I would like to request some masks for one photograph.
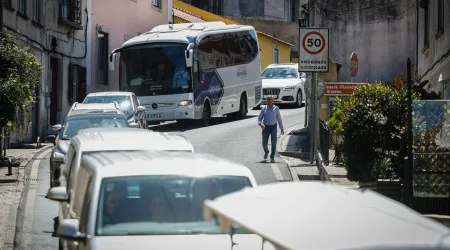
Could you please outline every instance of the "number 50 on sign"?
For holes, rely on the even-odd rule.
[[[298,68],[300,72],[328,72],[329,43],[328,40],[329,35],[328,33],[328,29],[312,28],[300,28],[299,37],[299,66]]]

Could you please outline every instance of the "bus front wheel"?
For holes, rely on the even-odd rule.
[[[201,121],[201,125],[206,127],[210,125],[211,119],[211,109],[209,103],[206,103],[203,108],[203,116]]]

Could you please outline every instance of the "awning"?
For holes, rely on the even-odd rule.
[[[450,229],[439,223],[425,217],[404,205],[372,191],[364,191],[344,188],[318,182],[291,182],[265,185],[229,194],[218,198],[213,201],[206,201],[204,208],[205,219],[211,219],[216,218],[223,231],[228,233],[232,232],[232,226],[234,222],[245,230],[259,235],[279,249],[417,249],[450,249]]]

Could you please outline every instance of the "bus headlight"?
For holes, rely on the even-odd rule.
[[[182,100],[184,101],[180,101],[179,106],[185,106],[192,105],[192,101],[190,100]]]

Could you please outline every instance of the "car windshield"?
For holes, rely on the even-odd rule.
[[[278,67],[274,68],[267,68],[263,73],[261,77],[263,78],[261,79],[274,79],[293,78],[297,78],[297,74],[298,74],[297,70],[295,68],[287,67]]]
[[[164,44],[158,43],[124,49],[121,53],[120,60],[120,79],[119,86],[121,91],[133,92],[138,96],[142,96],[176,94],[192,92],[190,73],[186,65],[184,54],[187,44]]]
[[[83,104],[100,103],[111,103],[115,101],[120,105],[121,109],[124,113],[127,117],[128,116],[133,113],[133,107],[132,102],[130,96],[115,96],[108,95],[106,96],[92,96],[86,97],[85,102],[84,100]]]
[[[95,117],[70,119],[67,119],[63,127],[61,134],[61,139],[68,140],[75,136],[79,130],[83,129],[92,128],[117,128],[130,127],[125,117],[121,118],[116,116],[112,117]]]
[[[96,227],[96,235],[165,235],[188,234],[222,234],[220,228],[215,221],[204,221],[203,216],[203,204],[206,199],[211,200],[222,195],[240,190],[246,187],[251,187],[251,181],[245,176],[217,176],[197,178],[187,176],[161,175],[159,176],[135,176],[106,178],[102,181],[99,199]],[[237,229],[237,233],[245,233],[241,230]]]

